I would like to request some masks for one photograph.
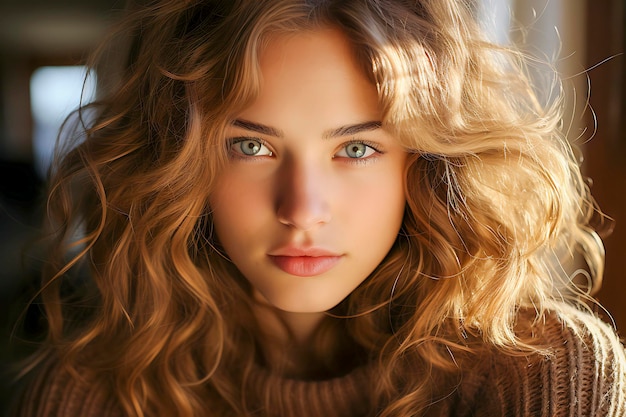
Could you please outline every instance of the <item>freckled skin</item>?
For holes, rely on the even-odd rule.
[[[326,29],[286,36],[277,36],[269,42],[260,59],[262,82],[260,94],[254,103],[237,116],[238,122],[229,128],[231,158],[228,166],[218,179],[218,186],[210,201],[217,235],[227,254],[255,289],[259,298],[283,311],[293,313],[321,313],[335,306],[363,282],[388,253],[400,229],[405,206],[404,181],[405,151],[386,130],[375,123],[355,134],[336,129],[341,127],[381,121],[376,88],[359,69],[344,35],[338,30]],[[296,276],[270,256],[293,247],[304,250],[315,248],[336,255],[329,270],[325,263],[322,273],[316,274],[316,262],[306,258],[291,262],[296,266],[311,266],[312,276]],[[251,124],[271,127],[274,131],[260,131]]]

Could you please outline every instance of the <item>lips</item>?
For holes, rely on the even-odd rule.
[[[269,255],[270,260],[281,270],[291,275],[303,277],[310,277],[320,275],[328,271],[337,265],[341,260],[343,256],[332,252],[318,248],[310,248],[304,249],[289,247],[274,252]]]

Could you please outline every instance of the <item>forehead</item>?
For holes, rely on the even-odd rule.
[[[366,75],[357,61],[350,41],[340,30],[332,28],[323,29],[276,35],[269,38],[259,56],[260,82],[258,95],[252,105],[242,113],[254,115],[249,120],[268,119],[294,117],[307,113],[310,118],[324,119],[342,125],[347,122],[356,123],[379,119],[377,89]]]
[[[350,63],[353,70],[361,71],[355,59],[354,48],[347,36],[340,29],[332,27],[317,28],[295,32],[275,33],[268,36],[260,54],[260,65],[263,70],[275,70],[283,65],[288,60],[292,65],[297,64],[304,69],[312,65],[319,66],[323,63],[327,64],[327,69],[331,70],[334,62]]]

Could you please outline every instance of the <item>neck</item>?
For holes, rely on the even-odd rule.
[[[276,310],[266,306],[260,306],[255,309],[255,314],[262,328],[262,332],[267,336],[285,345],[305,346],[311,342],[315,333],[324,317],[324,313],[295,313]]]
[[[314,335],[325,316],[324,312],[301,313],[295,312],[289,312],[277,309],[271,306],[262,295],[256,292],[255,297],[256,302],[253,308],[254,313],[261,327],[261,330],[264,335],[278,342],[282,345],[286,345],[307,346],[311,341]]]
[[[315,336],[325,316],[325,312],[303,313],[288,312],[276,309],[257,298],[258,302],[253,308],[262,333],[261,346],[266,362],[270,369],[278,370],[284,374],[295,377],[318,377],[320,370],[325,368],[320,362],[324,360],[332,359],[335,352],[320,352],[316,349]]]
[[[364,360],[364,353],[347,333],[342,319],[333,319],[324,312],[301,313],[289,312],[277,309],[270,305],[264,297],[256,292],[253,309],[260,331],[260,348],[268,368],[285,376],[309,379],[328,378],[348,372]]]

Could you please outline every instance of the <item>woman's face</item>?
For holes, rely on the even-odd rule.
[[[405,151],[380,124],[381,116],[375,86],[360,72],[347,40],[340,31],[328,29],[272,38],[260,58],[262,81],[260,94],[254,103],[238,115],[226,133],[231,160],[219,178],[210,202],[217,236],[228,256],[256,290],[257,296],[282,310],[290,312],[322,312],[334,307],[363,282],[388,253],[400,229],[405,205],[404,184]]]

